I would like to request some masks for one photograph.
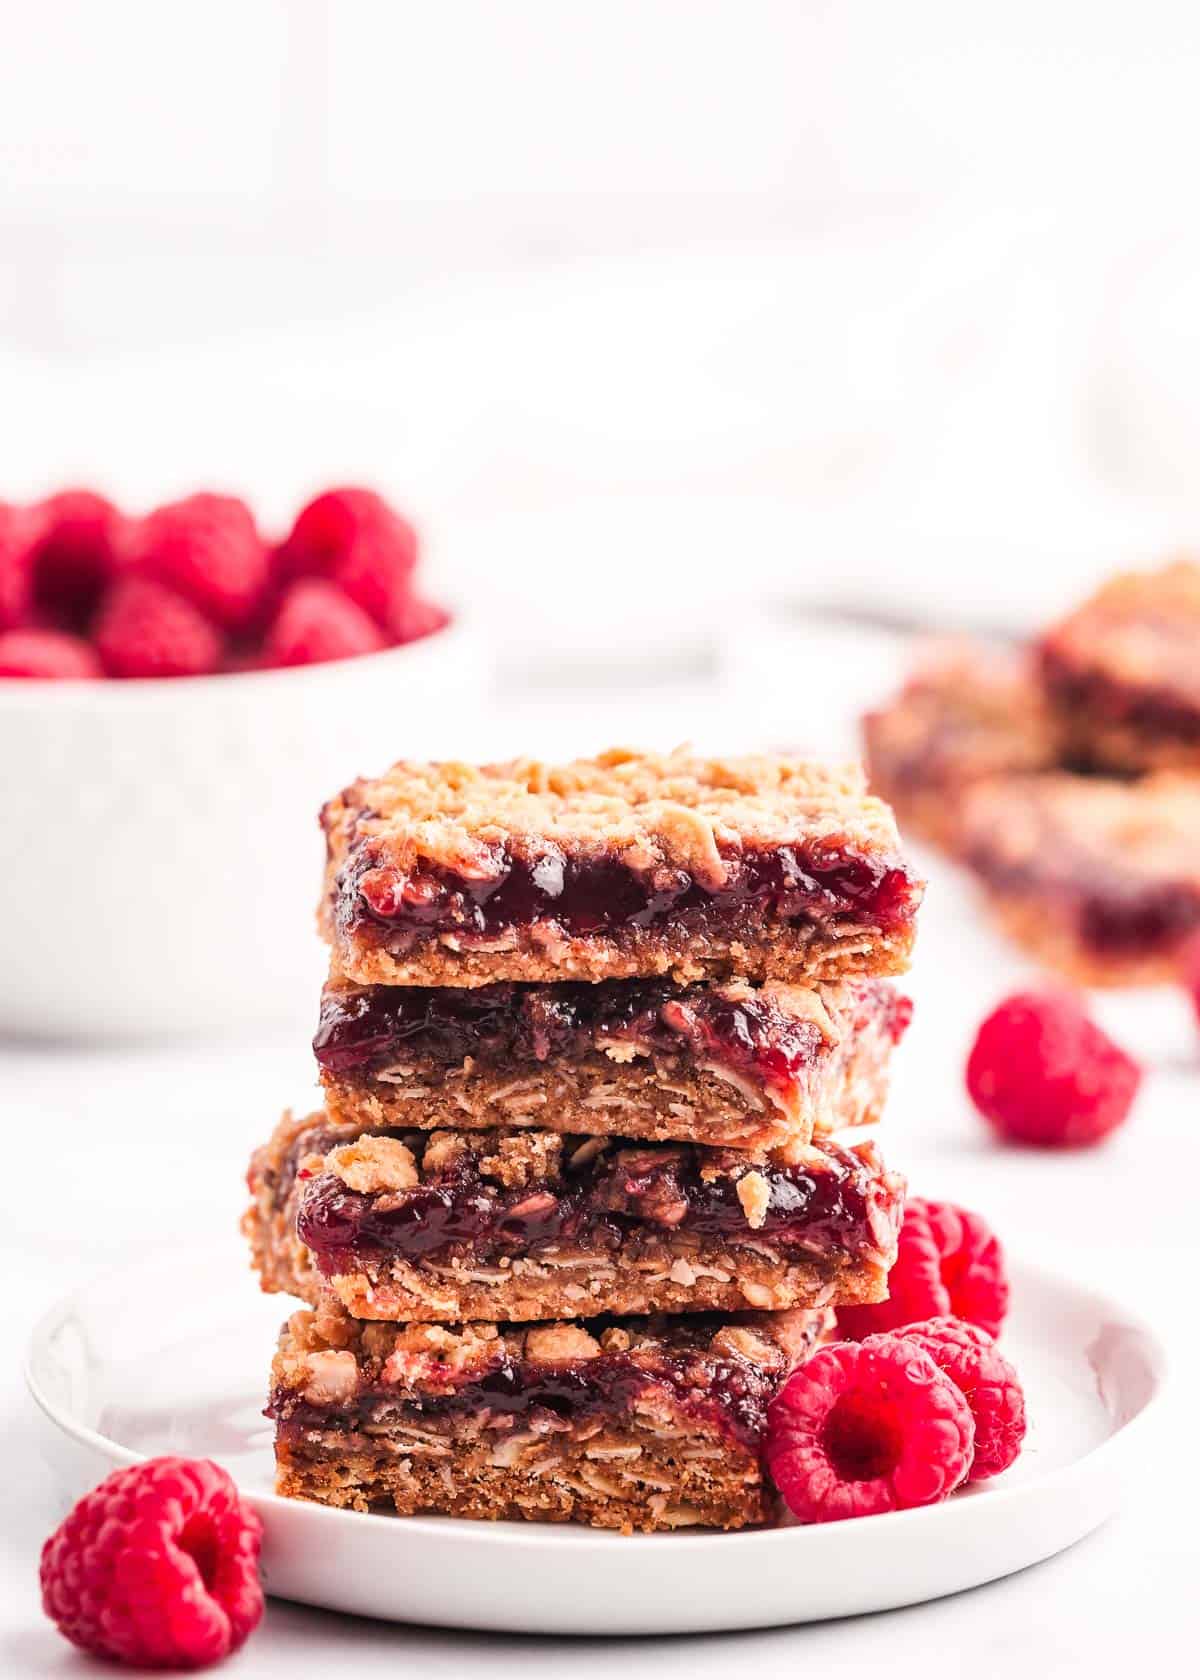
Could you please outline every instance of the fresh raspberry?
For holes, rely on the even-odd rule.
[[[829,1521],[930,1504],[944,1499],[967,1478],[972,1463],[974,1424],[966,1398],[926,1352],[895,1337],[876,1337],[865,1343],[839,1342],[820,1349],[789,1378],[768,1409],[765,1454],[768,1470],[792,1514],[802,1523]]]
[[[131,566],[136,573],[170,587],[224,628],[235,631],[251,625],[270,580],[270,559],[249,508],[239,498],[201,493],[156,509],[141,524],[134,536]]]
[[[178,594],[144,577],[120,578],[103,601],[92,638],[108,675],[123,678],[154,678],[203,675],[217,670],[223,652],[221,635],[197,608]]]
[[[406,559],[398,563],[392,546],[365,536],[359,538],[347,553],[335,562],[330,573],[330,579],[387,634],[391,641],[410,639],[397,633],[410,615],[409,566]]]
[[[378,651],[388,644],[372,619],[334,585],[318,579],[303,579],[290,586],[264,642],[263,654],[266,665],[297,666],[343,659]]]
[[[1182,982],[1190,997],[1198,1022],[1200,1022],[1200,935],[1190,940],[1184,950],[1180,971]]]
[[[32,532],[28,511],[0,502],[0,631],[18,627],[28,622],[32,600],[32,576],[29,555]]]
[[[994,1335],[999,1333],[1008,1305],[1008,1284],[1002,1246],[985,1221],[979,1215],[951,1204],[908,1198],[896,1261],[888,1277],[889,1298],[881,1303],[837,1309],[838,1334],[857,1340],[915,1321],[950,1315],[968,1320]]]
[[[91,646],[82,639],[60,631],[45,629],[17,629],[0,634],[0,677],[67,680],[100,678],[104,675],[100,662]]]
[[[1079,1000],[1064,991],[1014,994],[1005,1000],[983,1021],[967,1064],[967,1088],[978,1110],[1002,1137],[1045,1147],[1076,1147],[1096,1143],[1124,1122],[1141,1082],[1141,1068],[1088,1017]]]
[[[51,623],[77,630],[84,630],[106,585],[113,576],[130,527],[114,504],[89,490],[69,490],[52,496],[30,511],[37,533],[31,547],[30,560],[35,604]]]
[[[958,1387],[969,1404],[975,1424],[975,1453],[969,1480],[985,1480],[1007,1469],[1018,1457],[1026,1430],[1025,1397],[1015,1368],[1004,1358],[987,1332],[958,1318],[935,1318],[902,1327],[893,1334],[920,1347]]]
[[[40,1575],[44,1611],[71,1642],[89,1653],[140,1667],[201,1668],[222,1659],[242,1645],[262,1617],[263,1597],[258,1575],[261,1524],[256,1514],[240,1500],[230,1476],[212,1461],[162,1457],[114,1472],[76,1505],[42,1549]]]
[[[355,594],[354,599],[382,625],[377,609],[385,595],[389,602],[397,583],[405,585],[417,561],[418,541],[415,530],[375,492],[360,488],[335,488],[318,495],[300,511],[288,536],[278,552],[277,561],[282,576],[288,580],[301,576],[332,576],[336,565],[360,549],[357,570],[362,582],[362,598]]]
[[[409,593],[392,616],[388,626],[395,641],[399,644],[407,643],[430,635],[449,624],[451,615],[443,608],[420,597]]]

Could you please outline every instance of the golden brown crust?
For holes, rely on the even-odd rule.
[[[274,1382],[298,1394],[305,1394],[313,1372],[312,1357],[334,1350],[352,1355],[357,1388],[372,1388],[383,1379],[408,1396],[419,1398],[423,1392],[448,1392],[465,1378],[488,1370],[501,1354],[527,1365],[580,1357],[575,1344],[563,1350],[555,1340],[561,1331],[579,1332],[580,1325],[514,1324],[479,1321],[450,1326],[433,1323],[383,1323],[357,1320],[327,1293],[313,1310],[299,1309],[283,1325],[272,1371]],[[734,1351],[764,1371],[784,1374],[803,1358],[826,1323],[827,1314],[804,1311],[763,1312],[745,1311],[715,1319],[682,1320],[661,1316],[603,1323],[589,1339],[588,1354],[619,1353],[652,1369],[661,1357],[687,1347],[702,1356],[722,1356]]]
[[[669,1532],[683,1528],[737,1529],[767,1521],[773,1502],[755,1455],[744,1448],[699,1435],[667,1440],[651,1425],[634,1421],[627,1426],[602,1428],[582,1441],[572,1436],[519,1435],[501,1441],[440,1444],[413,1433],[385,1443],[366,1435],[315,1431],[302,1441],[276,1443],[276,1490],[280,1495],[358,1511],[389,1509],[402,1516],[428,1512],[474,1519],[580,1523],[627,1533]]]
[[[510,856],[618,864],[643,884],[685,880],[718,894],[744,850],[802,847],[815,856],[836,849],[902,869],[894,818],[885,803],[867,794],[861,769],[780,756],[705,759],[683,750],[663,756],[615,750],[558,767],[527,760],[498,765],[400,763],[379,780],[355,782],[323,809],[328,863],[320,922],[333,948],[333,974],[360,984],[477,986],[499,980],[597,980],[670,974],[682,982],[736,975],[799,981],[855,973],[899,973],[907,965],[913,934],[911,913],[886,930],[843,912],[809,923],[770,917],[752,906],[702,904],[650,924],[573,931],[548,915],[481,932],[458,925],[404,925],[402,937],[387,919],[361,914],[367,882],[387,883],[387,893],[423,897],[431,880],[454,879],[479,886],[501,880]],[[914,913],[921,884],[911,881],[911,908]]]
[[[972,785],[988,778],[1052,770],[1062,759],[1060,730],[1045,701],[1033,660],[1027,651],[957,638],[933,643],[920,652],[916,666],[892,701],[863,718],[864,747],[871,787],[893,805],[904,831],[952,852],[956,846],[963,794]]]
[[[1085,985],[1149,985],[1176,978],[1183,950],[1200,923],[1200,778],[1165,773],[1130,783],[1062,774],[983,785],[970,796],[963,819],[963,857],[984,886],[987,902],[1008,935],[1046,965]]]
[[[1138,955],[1103,954],[1088,947],[1080,938],[1077,919],[1064,909],[1049,908],[1044,898],[994,892],[985,889],[985,904],[999,931],[1041,965],[1083,988],[1135,988],[1179,984],[1181,952],[1177,950]]]
[[[709,918],[703,911],[690,913],[687,922],[574,936],[556,932],[548,941],[544,924],[510,929],[483,949],[470,947],[452,932],[423,938],[402,954],[390,952],[373,929],[338,935],[327,921],[325,935],[335,941],[331,980],[359,984],[474,987],[504,980],[524,982],[601,981],[670,975],[678,985],[742,977],[755,982],[775,979],[800,985],[838,981],[856,975],[898,976],[909,969],[916,925],[908,923],[886,933],[869,921],[798,925],[751,910]]]
[[[1194,774],[1200,770],[1200,741],[1183,740],[1170,732],[1159,734],[1135,724],[1106,719],[1092,708],[1071,708],[1064,702],[1060,707],[1065,735],[1069,745],[1065,755],[1072,765],[1084,772],[1128,778],[1160,773]]]
[[[322,1284],[308,1249],[295,1238],[295,1185],[284,1180],[294,1148],[315,1132],[315,1115],[296,1116],[286,1110],[268,1141],[253,1152],[247,1175],[247,1185],[252,1199],[241,1220],[241,1231],[249,1246],[251,1265],[265,1291],[293,1294],[304,1300],[316,1301]],[[302,1160],[301,1169],[310,1174],[320,1169],[325,1151],[321,1148]],[[340,1128],[341,1135],[350,1140],[358,1133],[355,1127]]]
[[[499,1320],[553,1320],[572,1313],[647,1314],[809,1308],[875,1303],[886,1299],[888,1265],[877,1256],[789,1260],[725,1246],[676,1238],[657,1244],[633,1266],[624,1266],[602,1251],[581,1252],[551,1264],[520,1258],[505,1269],[417,1266],[398,1261],[332,1276],[327,1285],[348,1310],[361,1319],[457,1322],[486,1315]],[[307,1288],[299,1278],[290,1292],[307,1301],[315,1299],[310,1276]]]
[[[1089,765],[1127,773],[1200,768],[1200,615],[1200,564],[1181,558],[1159,569],[1118,574],[1043,637],[1039,648],[1046,682],[1067,734],[1071,754]]]
[[[480,766],[451,762],[424,764],[401,761],[377,780],[358,780],[325,807],[324,820],[333,851],[345,850],[347,824],[353,824],[356,839],[375,839],[399,868],[422,861],[468,876],[494,868],[491,849],[497,841],[548,840],[572,851],[622,856],[641,872],[661,865],[684,869],[707,887],[720,888],[727,872],[719,845],[770,844],[854,835],[865,849],[892,853],[899,847],[894,822],[885,804],[868,796],[861,768],[783,756],[701,757],[683,749],[663,755],[616,749],[557,767],[529,759]]]
[[[772,1500],[762,1475],[756,1426],[730,1432],[718,1407],[704,1403],[708,1384],[727,1369],[740,1370],[757,1385],[760,1409],[823,1332],[824,1314],[749,1314],[721,1320],[632,1320],[609,1325],[463,1326],[360,1324],[326,1301],[316,1312],[297,1312],[284,1328],[273,1366],[273,1410],[277,1420],[277,1489],[281,1494],[357,1510],[388,1508],[405,1515],[433,1511],[476,1518],[583,1522],[627,1532],[699,1527],[739,1528],[770,1516]],[[645,1371],[649,1380],[606,1390],[612,1400],[562,1416],[536,1410],[517,1415],[483,1406],[442,1413],[435,1402],[508,1362],[516,1364],[524,1388],[544,1366],[552,1377],[565,1366],[586,1371],[618,1360],[624,1372]]]

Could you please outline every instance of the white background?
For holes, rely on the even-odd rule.
[[[843,742],[855,710],[895,669],[871,642],[780,635],[774,600],[866,603],[934,622],[1034,623],[1119,561],[1147,559],[1200,533],[1200,251],[1194,172],[1200,149],[1200,21],[1184,0],[964,6],[952,0],[605,4],[224,0],[186,9],[139,0],[4,2],[0,19],[0,497],[22,497],[82,477],[139,504],[205,483],[243,490],[275,525],[311,486],[345,476],[381,483],[423,522],[432,576],[476,607],[502,660],[496,707],[459,718],[463,750],[594,747],[607,739]],[[0,1666],[18,1675],[83,1671],[38,1616],[32,1580],[37,1546],[57,1515],[15,1366],[35,1314],[84,1274],[186,1236],[232,1232],[247,1149],[310,1079],[305,1021],[277,1043],[224,1048],[0,1048],[9,1166],[3,1241],[5,1495],[0,1525]],[[796,1670],[1100,1674],[1188,1664],[1196,1630],[1191,1426],[1185,1425],[1126,1517],[1056,1563],[942,1605],[831,1628],[618,1649],[464,1639],[352,1624],[277,1606],[235,1673],[516,1673]],[[1105,1152],[1059,1160],[987,1147],[961,1096],[960,1070],[970,1027],[1013,974],[950,881],[931,893],[919,1013],[888,1126],[891,1152],[922,1190],[956,1195],[987,1212],[1008,1239],[1161,1315],[1189,1390],[1197,1245],[1189,1189],[1198,1180],[1196,1038],[1182,999],[1105,1000],[1106,1015],[1155,1070],[1134,1122]]]
[[[585,588],[566,544],[519,521],[550,508],[607,510],[606,559],[635,561],[682,620],[712,619],[720,592],[780,573],[798,592],[892,593],[927,609],[1030,613],[1111,565],[1196,536],[1200,363],[1192,317],[1200,264],[1194,202],[1200,26],[1186,0],[1006,5],[621,0],[588,9],[535,0],[428,7],[409,0],[216,0],[202,8],[55,0],[31,10],[7,0],[0,87],[0,494],[29,494],[71,475],[91,476],[140,503],[205,480],[241,487],[274,520],[317,481],[348,472],[382,481],[426,521],[443,566],[519,636],[531,598],[562,640],[576,635]],[[664,510],[652,551],[612,503],[634,493]],[[705,506],[723,494],[767,511],[744,530]]]

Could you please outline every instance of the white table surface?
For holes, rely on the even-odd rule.
[[[1051,1263],[1138,1306],[1162,1326],[1174,1362],[1172,1403],[1164,1414],[1157,1461],[1121,1516],[1064,1555],[1007,1580],[941,1602],[848,1622],[680,1641],[583,1642],[460,1634],[347,1619],[272,1601],[260,1630],[226,1672],[248,1677],[415,1673],[430,1676],[652,1675],[675,1663],[694,1676],[881,1673],[898,1676],[969,1672],[979,1680],[1066,1674],[1112,1675],[1187,1669],[1200,1626],[1195,1588],[1197,1508],[1200,1492],[1193,1405],[1181,1404],[1200,1381],[1191,1295],[1200,1249],[1192,1197],[1200,1175],[1200,1032],[1184,999],[1167,993],[1100,999],[1101,1017],[1147,1060],[1148,1081],[1128,1126],[1102,1150],[1046,1156],[994,1147],[965,1099],[961,1070],[974,1025],[1023,969],[986,931],[963,884],[935,864],[912,987],[918,1015],[901,1055],[883,1142],[918,1192],[953,1197],[984,1212],[1013,1250]],[[9,1352],[0,1372],[0,1420],[7,1460],[0,1514],[0,1673],[34,1676],[91,1672],[41,1617],[35,1580],[38,1548],[65,1508],[37,1449],[39,1430],[19,1372],[25,1342],[36,1316],[79,1279],[194,1237],[237,1240],[245,1159],[283,1106],[316,1094],[306,1040],[311,1023],[299,1022],[269,1043],[143,1049],[0,1046],[9,1171],[0,1252],[8,1286],[0,1295],[0,1329]],[[676,710],[697,740],[717,716],[691,696],[651,699],[628,693],[608,713],[613,738],[671,731]],[[594,712],[556,712],[556,728],[595,733]],[[528,709],[544,724],[544,701]]]

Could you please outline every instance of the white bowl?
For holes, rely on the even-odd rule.
[[[275,1020],[313,1019],[323,957],[314,932],[323,850],[317,818],[322,802],[360,774],[376,774],[399,757],[459,756],[488,673],[479,637],[460,619],[428,639],[375,655],[300,669],[165,681],[64,683],[0,680],[0,753],[5,767],[0,842],[0,915],[6,959],[0,972],[0,1034],[74,1039],[151,1038],[248,1029]]]

